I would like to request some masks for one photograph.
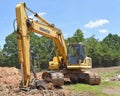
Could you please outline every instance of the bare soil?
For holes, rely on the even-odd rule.
[[[71,93],[68,89],[67,91],[66,85],[65,87],[64,85],[62,89],[46,90],[42,91],[34,89],[35,90],[27,91],[28,92],[24,91],[20,91],[19,88],[19,84],[21,80],[21,74],[20,70],[15,68],[16,67],[0,67],[0,96],[27,96],[25,95],[30,96],[94,96],[96,95],[92,93],[84,92],[83,93],[72,91]],[[92,71],[99,73],[104,72],[108,72],[120,70],[120,66],[116,66],[118,67],[101,68],[94,68],[89,70]],[[103,89],[103,92],[106,93],[112,94],[116,93],[114,94],[119,94],[120,96],[120,86],[116,87],[118,88],[113,88],[116,90],[112,90],[114,89],[112,88]],[[37,73],[37,74],[40,80],[41,73]]]

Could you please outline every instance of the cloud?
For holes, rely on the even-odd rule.
[[[101,20],[91,21],[83,26],[86,28],[93,28],[101,26],[105,24],[109,23],[109,20],[105,19],[99,19]]]
[[[37,13],[41,16],[47,15],[47,13],[45,12],[39,12],[41,13]]]
[[[69,36],[69,34],[68,33],[64,33],[64,38],[68,38]]]
[[[41,13],[36,13],[39,15],[43,17],[44,16],[48,14],[45,12],[39,12]],[[32,15],[29,15],[29,18],[34,18],[35,17],[33,13]]]
[[[102,29],[98,30],[100,33],[107,33],[109,31],[106,29]]]

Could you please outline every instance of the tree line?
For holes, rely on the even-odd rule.
[[[118,34],[113,34],[109,33],[102,41],[97,40],[94,35],[88,38],[84,38],[84,34],[83,34],[82,30],[78,29],[74,32],[73,36],[70,37],[65,40],[67,44],[68,43],[74,43],[83,42],[86,46],[86,52],[87,56],[92,58],[93,67],[104,67],[115,66],[119,66],[120,64],[120,36],[116,35]],[[31,32],[30,37],[31,46],[30,44],[31,51],[30,49],[31,57],[31,61],[35,66],[35,67],[43,69],[46,68],[48,68],[48,62],[52,59],[55,54],[53,50],[54,46],[53,42],[50,39],[43,36],[39,36],[34,33]],[[13,66],[19,68],[20,68],[19,59],[18,61],[18,56],[17,39],[16,32],[13,32],[6,37],[4,46],[0,50],[0,66],[8,66],[12,67]]]

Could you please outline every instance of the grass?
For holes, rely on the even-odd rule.
[[[89,92],[95,94],[100,94],[101,93],[101,89],[100,86],[93,86],[85,84],[76,84],[74,85],[70,85],[69,88],[70,90],[82,92]],[[96,90],[97,90],[97,91],[96,92]]]
[[[80,84],[71,85],[67,88],[72,91],[82,92],[80,93],[87,92],[92,93],[96,96],[107,96],[105,95],[110,96],[118,96],[120,95],[111,94],[111,95],[103,93],[103,91],[102,93],[103,89],[108,88],[113,88],[119,86],[120,86],[120,83],[119,82],[109,81],[102,81],[100,85],[94,85]]]
[[[116,75],[119,74],[120,74],[120,70],[116,70],[118,71],[105,72],[101,73],[100,75],[102,79],[102,80],[106,80],[106,79]]]
[[[120,96],[120,93],[119,95],[117,94],[109,94],[103,93],[103,90],[106,88],[113,88],[114,91],[114,88],[120,86],[120,82],[114,81],[108,81],[102,80],[100,84],[101,85],[94,85],[80,84],[76,84],[68,86],[68,89],[72,91],[82,92],[80,93],[88,92],[94,94],[94,96]],[[105,79],[115,75],[116,74],[120,74],[120,71],[115,71],[113,72],[107,72],[101,73],[101,77]]]

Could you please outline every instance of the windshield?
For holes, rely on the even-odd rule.
[[[85,45],[81,44],[71,44],[73,45],[69,45],[68,48],[68,56],[71,57],[75,57],[82,61],[84,60],[86,56],[85,51]]]

